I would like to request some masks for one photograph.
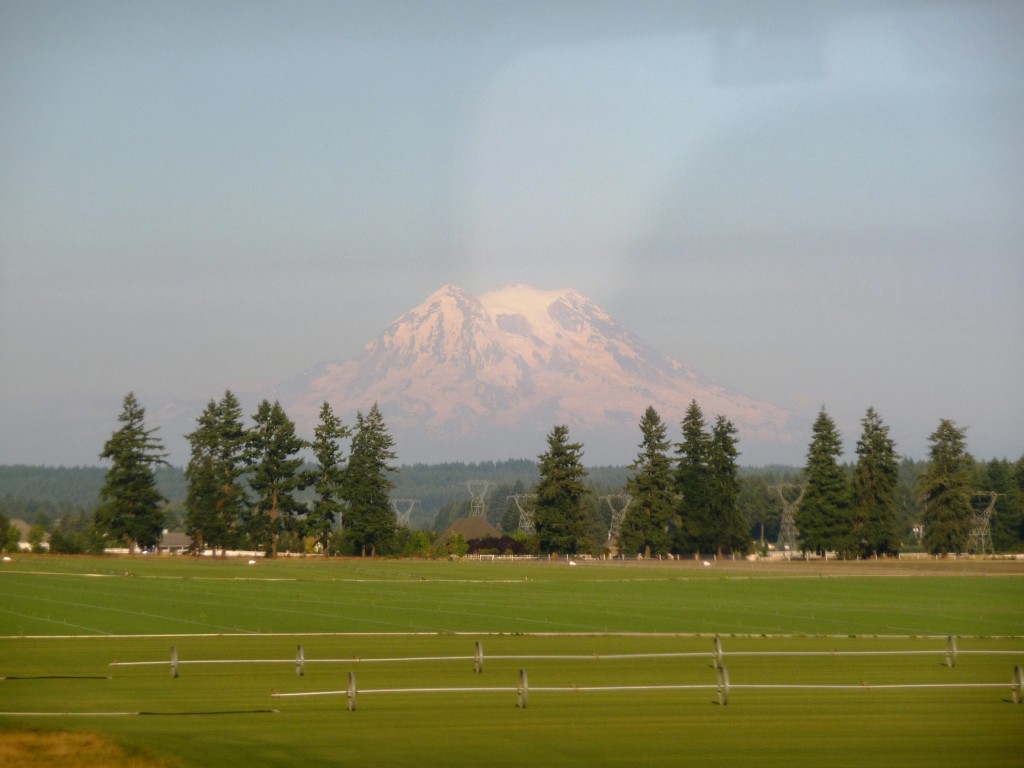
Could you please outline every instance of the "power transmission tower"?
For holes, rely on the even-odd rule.
[[[608,539],[618,538],[625,515],[632,498],[631,494],[616,494],[599,497],[607,503],[611,511],[611,520],[609,528]]]
[[[799,548],[799,533],[795,521],[795,514],[803,497],[805,490],[805,486],[801,484],[781,484],[772,486],[777,492],[782,502],[783,511],[780,523],[780,529],[776,547],[782,551],[796,552]],[[798,495],[794,500],[787,499],[784,492],[794,488],[800,489]]]
[[[532,493],[525,494],[517,494],[507,497],[514,501],[519,512],[519,519],[518,530],[525,534],[531,534],[535,533],[532,500],[538,494]]]
[[[470,512],[470,516],[485,516],[486,512],[486,503],[485,498],[491,484],[491,481],[468,481],[462,484],[465,485],[471,497]]]
[[[421,500],[415,499],[389,499],[396,514],[396,517],[400,525],[408,527],[409,523],[414,506]]]
[[[987,496],[989,500],[987,506],[983,509],[974,509],[972,519],[972,529],[968,539],[966,549],[970,552],[975,552],[983,554],[992,553],[990,518],[999,497],[1005,497],[1005,494],[988,491],[976,491],[972,498],[983,498]]]

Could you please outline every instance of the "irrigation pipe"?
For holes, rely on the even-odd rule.
[[[126,711],[90,712],[0,712],[0,717],[122,717],[145,716],[201,716],[247,714],[278,714],[280,710],[272,709],[249,709],[245,710],[199,711],[169,711],[165,712],[149,711]]]
[[[150,661],[110,662],[111,667],[137,667],[170,665],[172,677],[177,677],[179,665],[187,664],[202,665],[261,664],[296,664],[296,675],[303,676],[306,663],[352,664],[473,661],[475,672],[482,672],[485,658],[481,642],[477,640],[473,656],[461,655],[394,657],[362,657],[306,659],[303,646],[298,644],[296,659],[205,659],[179,660],[176,647],[172,645],[170,661]],[[1023,652],[1019,650],[958,650],[956,636],[948,636],[945,649],[870,650],[850,650],[770,651],[752,650],[730,651],[728,655],[738,657],[845,657],[945,655],[947,667],[955,667],[958,654],[981,655],[1015,655]],[[705,652],[649,652],[645,653],[575,654],[499,654],[487,656],[488,659],[510,661],[553,660],[559,661],[694,658],[707,657]],[[717,669],[723,666],[725,655],[720,637],[713,636],[712,665]]]
[[[542,686],[531,688],[536,692],[562,693],[709,690],[717,691],[719,704],[727,705],[730,690],[903,690],[926,689],[973,689],[1006,688],[1006,683],[982,683],[852,684],[806,684],[786,683],[764,684],[730,684],[728,670],[723,666],[718,666],[718,684],[607,685],[603,686]],[[473,687],[469,686],[441,687],[382,688],[357,690],[354,672],[348,673],[348,687],[342,690],[272,693],[273,698],[295,698],[347,695],[349,711],[355,710],[357,694],[413,694],[518,693],[518,707],[525,708],[530,689],[526,670],[520,669],[518,686]],[[1024,670],[1018,665],[1014,670],[1010,686],[1013,702],[1020,703],[1024,698]]]

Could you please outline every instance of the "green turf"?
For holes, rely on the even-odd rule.
[[[140,716],[0,717],[0,728],[92,729],[200,765],[680,765],[864,765],[1018,766],[1024,745],[1024,706],[1009,703],[1013,664],[1024,664],[1024,576],[1020,565],[954,563],[762,566],[749,563],[636,565],[350,561],[213,562],[182,559],[19,558],[0,569],[0,677],[0,699],[5,712],[148,712]],[[344,690],[351,670],[361,688],[497,686],[508,690],[482,693],[359,694],[357,711],[348,712],[345,695],[278,699],[272,693]],[[728,706],[718,705],[711,655],[713,633],[721,634],[732,687]],[[637,685],[705,685],[692,691],[543,692],[542,687]],[[923,651],[915,655],[745,656],[743,652],[842,651]],[[854,684],[854,690],[744,689],[743,684]],[[881,684],[993,683],[1000,688],[878,689]],[[527,668],[532,689],[527,709],[516,708],[518,669]],[[281,664],[195,665],[198,659],[283,659]],[[608,659],[612,653],[698,653],[688,658]],[[458,660],[376,663],[370,658],[460,656]],[[959,635],[956,667],[945,666],[948,634]],[[472,657],[477,640],[486,652],[484,673],[474,674]],[[293,659],[301,642],[307,660],[304,677],[296,676]],[[180,677],[172,680],[168,663],[171,644],[179,651]],[[113,661],[161,661],[161,666],[110,666]],[[522,659],[547,654],[580,655],[579,659]]]
[[[316,560],[246,563],[164,559],[36,559],[7,563],[0,571],[0,635],[161,633],[462,631],[477,632],[615,632],[871,634],[1024,634],[1024,580],[1008,571],[968,577],[960,564],[933,568],[924,574],[869,567],[858,570],[836,564],[782,568],[743,563],[705,569],[686,564],[639,568],[594,563],[574,568],[550,564],[320,561]]]

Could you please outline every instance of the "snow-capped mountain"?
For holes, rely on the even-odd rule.
[[[545,436],[555,424],[569,424],[572,439],[584,442],[588,463],[627,463],[634,458],[640,438],[638,423],[648,405],[653,405],[667,424],[677,425],[690,401],[696,399],[710,422],[717,413],[726,415],[740,428],[741,450],[745,439],[774,440],[785,437],[788,415],[783,409],[730,391],[707,380],[687,366],[650,348],[587,298],[570,289],[545,291],[522,285],[507,286],[475,298],[456,286],[446,285],[394,322],[355,359],[323,364],[292,381],[280,393],[283,404],[298,424],[310,431],[324,400],[348,423],[377,402],[396,441],[400,462],[498,459],[535,456],[546,448]]]

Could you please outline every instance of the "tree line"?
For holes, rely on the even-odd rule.
[[[865,557],[918,548],[933,553],[1019,550],[1024,542],[1024,460],[977,462],[966,451],[965,430],[944,419],[930,438],[929,459],[923,463],[900,457],[884,423],[872,407],[865,414],[853,464],[841,464],[842,438],[824,406],[815,421],[804,467],[739,468],[736,428],[725,416],[707,420],[696,400],[690,403],[680,424],[681,440],[673,442],[657,411],[650,406],[639,421],[639,453],[629,467],[584,468],[582,444],[571,440],[567,425],[556,425],[547,436],[547,450],[532,461],[404,467],[398,473],[393,440],[376,405],[348,428],[324,402],[311,441],[301,438],[279,402],[262,401],[246,423],[237,398],[229,391],[206,406],[189,436],[190,459],[179,480],[170,479],[161,442],[144,424],[145,411],[131,393],[124,399],[119,428],[104,445],[101,457],[108,461],[95,510],[33,503],[21,497],[0,497],[0,521],[64,512],[50,534],[52,551],[101,551],[115,541],[131,547],[154,548],[167,526],[185,530],[197,550],[318,551],[341,554],[445,554],[434,534],[470,511],[467,499],[454,500],[462,476],[491,475],[501,478],[488,517],[505,536],[487,546],[534,553],[618,551],[646,556],[714,554],[735,556],[781,544],[788,505],[796,549],[806,553],[834,552],[847,557]],[[400,527],[389,497],[401,473],[441,507],[433,517],[433,532]],[[987,503],[992,507],[989,541],[979,541],[974,528]],[[601,502],[615,496],[630,499],[622,519],[613,525],[611,505]],[[524,499],[533,524],[529,532],[520,531],[520,509],[510,498]],[[167,482],[180,485],[184,498],[178,505],[167,504]]]
[[[604,534],[614,529],[609,507],[599,503],[604,494],[620,494],[629,500],[614,543],[622,553],[647,556],[716,554],[735,556],[783,545],[787,506],[790,510],[794,552],[857,558],[891,555],[908,549],[940,555],[962,552],[1019,552],[1024,546],[1024,456],[1015,463],[1005,460],[977,461],[966,451],[966,430],[945,418],[929,438],[929,458],[922,462],[899,456],[886,424],[874,408],[867,408],[853,463],[842,463],[842,437],[824,406],[815,420],[804,467],[739,468],[739,447],[734,425],[721,415],[708,422],[696,400],[691,402],[680,424],[682,440],[670,441],[665,423],[651,406],[640,420],[640,450],[621,486],[594,487],[582,462],[583,445],[570,440],[567,426],[556,426],[548,436],[548,450],[538,458],[539,479],[531,490],[522,481],[498,487],[496,497],[519,495],[529,499],[535,530],[530,552],[608,552],[612,544]],[[516,530],[520,516],[511,503],[496,506],[489,519],[508,535]],[[441,507],[435,529],[468,512],[468,500]]]
[[[211,400],[197,419],[195,430],[187,435],[191,450],[185,473],[184,527],[196,550],[260,549],[275,557],[284,538],[291,549],[296,542],[310,541],[322,550],[371,555],[387,549],[398,528],[389,499],[394,443],[376,403],[365,415],[359,412],[353,429],[344,425],[325,401],[311,442],[298,436],[295,425],[278,402],[262,401],[246,426],[238,399],[228,390],[220,400]],[[106,443],[100,457],[110,461],[95,514],[95,526],[106,538],[149,549],[159,544],[164,529],[166,500],[157,489],[154,468],[167,462],[160,440],[144,424],[145,410],[130,392],[125,398],[119,419],[121,426]],[[312,500],[300,500],[298,493],[308,488],[313,492]],[[311,467],[301,453],[308,449],[314,456]],[[348,457],[340,441],[350,438]]]
[[[907,501],[901,497],[901,461],[887,427],[874,409],[869,407],[862,421],[862,434],[856,445],[857,460],[850,469],[839,465],[843,442],[834,422],[823,407],[815,420],[802,479],[804,490],[794,518],[802,551],[822,553],[832,551],[844,556],[861,557],[894,553],[908,547],[907,536],[918,539],[922,550],[937,555],[962,552],[990,552],[1000,549],[1018,549],[1024,537],[1024,457],[1015,466],[1005,462],[977,463],[966,449],[966,429],[945,418],[929,437],[929,456],[916,477],[912,490],[916,498],[916,513],[909,530],[899,522]]]

